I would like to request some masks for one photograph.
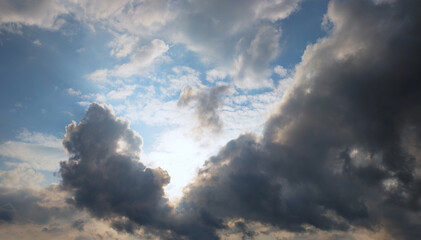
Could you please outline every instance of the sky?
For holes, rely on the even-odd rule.
[[[413,240],[421,238],[421,89],[419,61],[421,54],[421,2],[414,0],[241,0],[236,1],[206,0],[0,0],[0,239],[60,239],[79,240],[114,239],[205,239],[276,239],[289,240],[380,239]]]

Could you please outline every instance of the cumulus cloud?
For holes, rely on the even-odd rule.
[[[179,97],[177,104],[179,107],[183,107],[187,106],[190,102],[196,102],[195,109],[195,115],[199,122],[199,128],[209,128],[215,132],[219,132],[223,127],[223,123],[219,115],[218,110],[221,104],[221,100],[220,95],[226,92],[230,88],[227,86],[219,86],[214,88],[204,90],[200,90],[192,87],[184,88]]]
[[[176,209],[168,200],[164,193],[163,187],[169,183],[169,177],[166,171],[159,168],[154,169],[145,167],[139,160],[140,147],[143,140],[130,128],[127,121],[116,117],[108,108],[97,104],[91,104],[83,120],[78,125],[74,122],[66,127],[66,134],[63,140],[63,144],[71,156],[68,161],[61,163],[62,189],[69,191],[73,195],[67,202],[79,208],[88,210],[94,217],[111,222],[112,227],[118,231],[135,232],[141,227],[154,234],[164,239],[172,239],[184,236],[193,239],[218,239],[214,227],[213,218],[208,212],[197,209],[193,209],[187,206]]]
[[[128,121],[116,118],[108,108],[95,104],[91,104],[84,119],[78,124],[74,122],[66,127],[66,134],[63,140],[63,144],[71,156],[68,161],[61,163],[60,173],[62,177],[62,184],[63,188],[74,192],[74,198],[70,201],[77,207],[89,210],[96,218],[111,219],[115,216],[125,216],[135,223],[143,225],[159,225],[171,210],[167,199],[164,195],[163,187],[169,183],[169,176],[165,171],[159,168],[155,169],[147,168],[139,161],[140,147],[143,141],[135,132],[129,129]]]
[[[421,22],[417,13],[421,5],[412,1],[402,1],[389,5],[376,5],[368,1],[331,1],[326,17],[333,26],[330,35],[307,47],[302,62],[296,68],[295,83],[278,111],[267,123],[262,140],[248,133],[228,143],[219,154],[209,159],[193,184],[187,188],[182,204],[207,210],[216,222],[225,219],[239,218],[247,221],[264,223],[293,232],[303,232],[308,225],[326,231],[346,231],[353,228],[365,228],[371,231],[382,225],[392,239],[416,239],[420,234],[420,222],[414,219],[420,218],[420,154],[412,148],[419,136],[420,96],[421,87],[416,79],[421,73],[415,64],[420,51],[417,43],[421,37],[418,29]]]

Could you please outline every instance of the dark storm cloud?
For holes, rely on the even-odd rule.
[[[75,195],[67,202],[83,209],[87,209],[94,217],[111,220],[111,226],[118,231],[133,233],[141,226],[145,227],[146,231],[160,236],[165,239],[177,239],[181,236],[188,236],[192,239],[218,239],[213,229],[221,227],[208,212],[185,208],[176,211],[169,203],[164,194],[163,187],[169,183],[169,177],[165,171],[159,168],[153,169],[145,167],[139,160],[140,147],[142,140],[134,131],[130,130],[127,122],[114,116],[109,108],[93,103],[89,108],[83,120],[78,125],[74,122],[67,126],[63,144],[71,156],[68,161],[61,163],[62,187]]]
[[[295,84],[290,90],[279,109],[268,121],[262,139],[249,133],[231,141],[215,156],[208,160],[193,183],[186,188],[185,194],[176,208],[170,206],[162,189],[170,180],[164,170],[146,168],[138,159],[140,138],[128,128],[127,122],[116,118],[108,109],[96,104],[91,105],[81,124],[72,123],[66,129],[67,133],[63,142],[72,157],[62,164],[63,187],[74,192],[73,204],[87,209],[98,218],[121,218],[125,221],[113,221],[114,228],[129,232],[136,228],[130,224],[149,226],[148,231],[165,239],[219,239],[217,231],[227,229],[229,220],[241,219],[245,222],[257,222],[293,232],[304,232],[309,225],[317,229],[346,231],[357,228],[375,230],[384,226],[394,239],[418,239],[421,235],[421,153],[419,146],[421,135],[421,87],[419,61],[421,53],[420,2],[408,0],[376,4],[369,0],[331,1],[324,25],[330,27],[328,36],[307,47],[300,64],[296,67]],[[180,98],[179,105],[185,105],[194,99],[198,101],[198,113],[213,115],[218,106],[219,89],[201,96],[187,89]],[[234,227],[247,234],[247,227],[240,223]],[[118,151],[119,140],[126,142],[126,147]]]
[[[168,199],[164,197],[163,186],[169,183],[169,176],[165,171],[159,168],[155,169],[147,168],[139,161],[140,148],[142,140],[135,132],[129,129],[128,122],[121,119],[116,118],[110,110],[97,104],[92,104],[89,108],[84,119],[78,124],[74,122],[66,127],[66,134],[63,140],[63,144],[71,156],[70,160],[61,163],[62,184],[63,188],[74,192],[74,198],[68,201],[80,208],[88,209],[95,217],[108,219],[117,216],[125,216],[135,223],[143,225],[160,225],[171,209],[168,204]]]
[[[199,128],[209,128],[215,132],[219,132],[223,127],[223,123],[220,118],[218,110],[219,110],[221,104],[221,100],[220,95],[226,92],[230,88],[227,86],[219,86],[217,87],[200,91],[194,88],[186,88],[181,92],[180,97],[177,104],[179,107],[183,107],[194,101],[196,102],[195,111],[196,118],[199,120]]]

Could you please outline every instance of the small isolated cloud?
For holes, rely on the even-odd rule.
[[[195,108],[195,115],[199,122],[199,129],[204,129],[208,128],[215,132],[219,132],[223,127],[223,123],[220,118],[218,110],[221,106],[221,94],[226,93],[229,88],[228,86],[219,86],[214,88],[201,90],[191,87],[183,89],[180,95],[177,105],[180,107],[186,107],[189,103],[194,102],[196,103]]]
[[[76,50],[77,53],[81,53],[86,51],[86,49],[84,48],[80,48]]]
[[[288,72],[288,70],[283,67],[279,65],[277,65],[276,67],[275,65],[274,72],[277,74],[281,77],[283,77],[287,76]]]
[[[37,39],[33,41],[33,44],[37,46],[42,46],[42,44],[39,39]]]
[[[82,94],[81,91],[77,90],[74,90],[73,88],[69,88],[66,90],[69,95],[74,96],[80,96]]]

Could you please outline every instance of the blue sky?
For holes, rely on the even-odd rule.
[[[164,145],[158,150],[160,139],[165,134],[172,134],[186,125],[177,113],[175,117],[180,120],[173,119],[172,112],[182,111],[194,123],[193,109],[179,109],[173,103],[178,99],[183,88],[190,87],[211,88],[220,84],[231,86],[231,94],[238,97],[262,96],[263,101],[259,106],[258,113],[266,113],[265,105],[271,105],[273,101],[279,101],[286,86],[278,91],[278,87],[284,79],[290,77],[295,65],[299,62],[307,44],[315,42],[325,34],[320,24],[327,8],[327,1],[306,1],[294,3],[289,13],[278,18],[253,23],[251,27],[244,26],[241,33],[232,39],[252,39],[260,25],[274,29],[278,32],[274,41],[278,52],[272,56],[261,56],[264,65],[257,67],[256,72],[266,71],[264,82],[271,82],[272,86],[265,85],[248,87],[240,80],[235,84],[235,75],[224,73],[216,79],[210,81],[207,72],[221,68],[235,60],[233,55],[211,56],[212,47],[201,46],[201,50],[192,50],[200,39],[172,40],[173,36],[169,35],[163,25],[151,35],[127,30],[122,26],[115,27],[105,19],[95,19],[87,13],[81,20],[72,12],[78,9],[70,9],[69,13],[53,17],[64,21],[60,26],[52,29],[42,23],[33,25],[24,22],[6,23],[15,27],[13,31],[4,27],[1,32],[0,56],[2,77],[1,100],[1,140],[3,144],[8,141],[26,142],[18,137],[23,130],[61,139],[65,132],[64,127],[72,121],[80,121],[90,102],[104,103],[114,107],[117,115],[128,118],[131,122],[131,127],[144,138],[143,150],[145,154],[161,154],[160,151],[168,151]],[[233,119],[237,110],[252,116],[257,120],[247,123],[239,122],[222,130],[229,133],[212,133],[212,130],[204,129],[200,134],[211,134],[212,138],[220,138],[219,143],[209,150],[204,147],[203,151],[213,152],[224,143],[245,131],[254,131],[259,134],[265,117],[254,113],[254,107],[249,99],[237,106],[244,106],[248,113],[239,108],[230,109]],[[130,62],[130,57],[138,50],[149,46],[157,53],[145,62],[134,62],[135,73],[115,73],[96,81],[90,76],[98,70],[112,69]],[[224,42],[224,36],[220,35],[214,40],[222,42],[220,48],[232,48],[233,41]],[[191,177],[195,170],[209,156],[205,154],[189,169]],[[21,162],[19,158],[14,158],[9,154],[1,154],[2,162]],[[285,69],[282,77],[274,71],[277,65]],[[58,178],[51,178],[52,171],[44,172],[46,179],[58,181]],[[148,116],[142,116],[142,110],[145,106],[151,111]],[[181,187],[186,184],[185,180],[177,189],[179,196]],[[196,137],[193,132],[190,137],[194,143]],[[154,45],[150,43],[155,39],[160,44]],[[271,94],[273,99],[263,99]],[[167,103],[166,109],[158,109]],[[229,109],[229,102],[223,102]],[[189,131],[184,131],[183,135],[188,135]],[[151,164],[155,164],[154,159],[150,159]],[[233,23],[239,19],[230,19]],[[227,93],[224,98],[231,98]],[[165,49],[157,50],[160,46]],[[249,64],[261,64],[257,62]]]
[[[121,239],[142,239],[146,236],[155,239],[332,239],[415,239],[419,222],[421,170],[419,146],[419,87],[415,81],[418,71],[413,60],[417,58],[420,20],[416,13],[419,4],[410,0],[252,0],[233,1],[215,0],[92,0],[0,0],[0,239],[97,239],[101,237]],[[8,235],[3,224],[8,224],[12,233]],[[400,224],[414,227],[407,231]]]

